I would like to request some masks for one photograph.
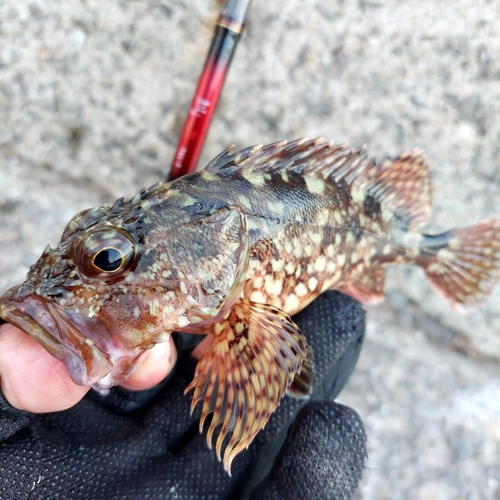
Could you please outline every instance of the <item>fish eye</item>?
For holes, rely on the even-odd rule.
[[[118,270],[122,265],[125,259],[120,250],[112,247],[108,247],[101,250],[94,255],[93,262],[94,266],[104,272],[112,272]]]
[[[136,259],[136,243],[132,235],[122,228],[107,228],[97,229],[89,233],[80,241],[77,251],[77,258],[79,267],[86,276],[93,278],[100,278],[106,280],[115,277],[120,276],[132,266]]]

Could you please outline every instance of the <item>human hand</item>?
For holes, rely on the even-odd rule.
[[[364,315],[358,303],[338,293],[326,293],[294,318],[306,336],[313,351],[315,371],[313,399],[320,401],[307,403],[298,415],[273,469],[269,472],[274,457],[286,436],[287,428],[305,401],[285,397],[276,411],[248,449],[235,458],[230,479],[207,446],[205,436],[198,433],[199,407],[193,416],[189,416],[190,398],[182,394],[192,378],[196,361],[185,351],[170,377],[151,391],[130,392],[115,387],[106,398],[93,391],[74,407],[64,412],[28,416],[25,412],[3,411],[7,425],[0,425],[0,443],[9,445],[0,449],[0,468],[7,472],[0,479],[0,496],[16,487],[16,498],[25,498],[34,486],[39,498],[50,498],[57,492],[61,497],[103,499],[144,497],[146,493],[152,498],[248,498],[252,490],[254,499],[335,498],[350,498],[354,492],[364,464],[364,431],[361,421],[353,411],[325,400],[333,399],[343,386],[352,370],[360,349],[364,327]],[[19,469],[21,462],[25,470],[22,480],[8,471]],[[21,428],[29,428],[37,431],[20,433]],[[1,435],[10,429],[11,435]],[[0,420],[3,414],[0,401]]]
[[[79,386],[73,382],[64,364],[51,355],[34,339],[10,324],[2,324],[0,328],[0,374],[1,390],[6,400],[15,408],[37,413],[53,412],[68,409],[80,401],[91,387]],[[173,340],[157,345],[147,353],[146,357],[140,365],[121,386],[131,390],[143,390],[148,389],[156,385],[167,376],[177,359],[177,352]]]

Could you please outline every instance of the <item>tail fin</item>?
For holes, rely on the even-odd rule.
[[[434,288],[449,301],[454,309],[464,311],[477,305],[489,295],[495,283],[500,277],[500,217],[482,222],[475,226],[453,230],[446,233],[447,244],[433,252],[429,252],[422,248],[422,254],[416,261],[425,269],[427,276]]]

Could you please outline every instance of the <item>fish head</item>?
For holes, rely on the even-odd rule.
[[[172,332],[192,324],[207,321],[221,313],[229,298],[235,300],[241,288],[245,244],[238,229],[242,223],[239,214],[225,212],[215,217],[192,220],[183,210],[149,211],[131,208],[121,213],[113,207],[103,206],[84,211],[74,217],[67,226],[57,248],[47,247],[39,259],[30,269],[24,283],[10,289],[0,297],[0,317],[32,336],[54,356],[64,362],[74,382],[104,390],[123,381],[139,363],[146,350],[168,339]]]

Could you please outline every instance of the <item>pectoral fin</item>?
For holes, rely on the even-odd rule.
[[[193,381],[185,391],[194,390],[191,411],[202,400],[203,405],[200,423],[200,433],[208,415],[213,412],[213,417],[208,429],[207,442],[211,449],[214,430],[221,425],[216,444],[216,452],[220,461],[224,439],[228,434],[233,433],[223,453],[224,468],[229,474],[233,458],[251,443],[255,436],[265,425],[297,373],[299,373],[306,356],[306,341],[299,329],[285,313],[272,306],[255,303],[245,299],[239,299],[223,320],[211,325],[214,337],[208,349],[198,363]]]
[[[306,346],[307,356],[302,365],[301,371],[295,375],[292,383],[289,387],[287,393],[290,396],[300,399],[308,400],[312,393],[314,376],[313,355],[309,346]]]

